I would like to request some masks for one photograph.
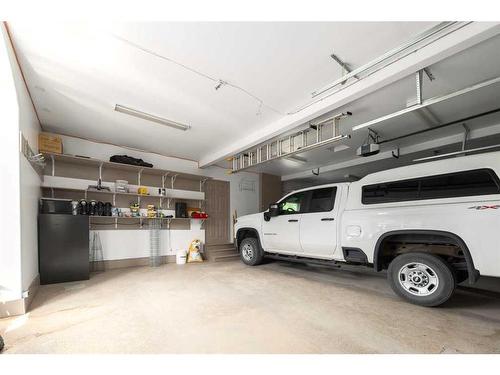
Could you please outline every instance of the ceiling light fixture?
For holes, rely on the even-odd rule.
[[[180,130],[185,131],[191,128],[191,126],[183,124],[173,121],[169,120],[150,114],[137,110],[124,106],[117,104],[115,106],[115,111],[130,115],[139,118],[149,121],[155,122],[164,125]]]

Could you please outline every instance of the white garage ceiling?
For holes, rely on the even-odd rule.
[[[333,52],[355,69],[437,23],[338,23],[154,23],[78,24],[9,24],[18,56],[44,130],[195,160],[209,159],[223,149],[229,149],[244,137],[266,131],[298,108],[311,101],[311,93],[338,79],[345,73],[329,56]],[[371,159],[355,157],[355,150],[367,136],[367,130],[353,131],[353,126],[402,109],[416,97],[415,78],[410,75],[334,110],[351,111],[354,115],[341,121],[341,133],[352,137],[333,148],[327,147],[301,154],[305,164],[281,159],[252,170],[282,175],[284,180],[298,180],[306,183],[342,180],[347,173],[361,176],[371,171],[410,162],[415,158],[459,148],[463,128],[459,125],[383,144],[379,155]],[[436,79],[431,82],[424,76],[424,98],[445,94],[500,75],[500,40],[498,26],[493,25],[489,36],[473,39],[465,49],[429,66]],[[384,140],[496,108],[500,91],[500,84],[496,85],[430,107],[436,121],[426,121],[415,112],[372,126]],[[500,122],[497,114],[467,122],[472,131],[469,144],[486,145],[498,142],[496,127]],[[185,132],[115,112],[116,103],[192,126]],[[391,152],[399,147],[404,155],[398,160],[391,157]],[[321,166],[320,176],[313,176],[311,170]]]
[[[14,23],[9,24],[18,56],[44,130],[87,138],[195,160],[231,144],[250,132],[257,131],[309,101],[311,92],[341,77],[343,71],[329,56],[334,53],[356,68],[435,24],[431,22],[339,23],[124,23],[108,25],[83,23],[61,24],[53,23]],[[114,104],[120,104],[192,126],[190,130],[184,132],[114,112]],[[224,85],[218,90],[214,90],[220,79],[235,86]]]

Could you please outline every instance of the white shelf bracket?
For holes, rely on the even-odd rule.
[[[166,177],[167,178],[169,174],[169,172],[168,172],[163,175],[162,176],[162,188],[165,188]]]
[[[174,184],[176,179],[178,175],[176,174],[175,174],[171,176],[171,188],[174,189]]]
[[[54,155],[50,155],[51,159],[51,161],[52,171],[51,169],[52,176],[55,176],[55,160]]]
[[[102,180],[102,173],[103,163],[100,163],[99,166],[99,171],[98,169],[99,177],[98,175],[99,180],[103,181]]]
[[[208,179],[206,178],[201,180],[200,181],[200,192],[203,192],[203,188],[205,184]],[[199,200],[199,208],[202,209],[203,201],[204,200]]]
[[[208,179],[204,179],[200,180],[200,192],[204,191],[203,190],[203,188],[205,184]]]
[[[138,180],[138,186],[142,185],[141,184],[141,177],[143,169],[142,167],[141,169],[139,169],[138,173],[138,177],[137,182]]]

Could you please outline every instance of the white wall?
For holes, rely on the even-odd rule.
[[[40,182],[41,182],[39,175],[35,172],[26,158],[21,155],[20,166],[20,198],[21,242],[21,246],[22,286],[23,290],[27,290],[31,284],[38,275],[38,228],[37,219],[39,199],[41,196]]]
[[[18,153],[20,158],[20,211],[21,233],[21,264],[22,286],[23,290],[27,290],[38,274],[38,248],[37,225],[38,204],[41,193],[40,185],[42,181],[27,159],[22,153]],[[19,68],[12,50],[9,48],[10,58],[16,91],[19,110],[19,129],[27,140],[33,151],[37,153],[37,138],[41,128]]]
[[[11,300],[21,298],[23,291],[27,289],[38,274],[37,214],[38,210],[38,200],[40,196],[40,178],[27,160],[20,152],[20,131],[25,137],[34,151],[37,146],[37,136],[40,130],[40,126],[5,29],[2,24],[2,33],[0,57],[0,98],[2,105],[2,155],[0,162],[2,181],[0,185],[0,194],[6,200],[5,205],[12,208],[0,216],[0,231],[2,246],[0,253],[0,300]]]
[[[142,159],[153,164],[157,168],[171,170],[179,172],[209,176],[215,179],[230,181],[230,210],[231,216],[236,209],[238,216],[257,212],[259,207],[259,179],[257,174],[243,172],[229,176],[224,168],[212,167],[205,169],[199,169],[197,162],[127,149],[107,144],[99,143],[67,136],[62,136],[64,153],[69,154],[87,156],[108,161],[109,157],[115,154],[125,154]],[[128,230],[100,230],[99,233],[103,247],[104,258],[107,260],[131,258],[149,256],[148,246],[148,231]],[[196,227],[198,223],[191,221],[191,231],[183,230],[162,231],[162,246],[164,255],[174,255],[176,250],[187,248],[192,239],[198,239],[205,240],[204,231]],[[254,191],[240,191],[240,183],[244,179],[248,182],[253,181],[255,186]],[[230,229],[232,234],[232,220]]]
[[[108,260],[127,259],[132,258],[149,257],[150,253],[149,246],[149,230],[101,230],[99,231],[92,231],[99,234],[100,239],[103,251],[103,259]],[[203,242],[205,237],[204,230],[200,230],[200,224],[194,221],[192,221],[191,230],[164,230],[160,231],[161,237],[161,250],[160,255],[175,255],[178,250],[188,250],[190,242],[195,239],[199,239]]]
[[[11,208],[8,213],[0,215],[0,302],[19,299],[22,293],[21,278],[20,227],[19,201],[20,197],[20,182],[18,128],[19,114],[14,81],[10,65],[9,57],[5,40],[5,31],[2,24],[2,37],[0,41],[0,97],[1,109],[0,113],[2,126],[2,144],[0,158],[1,179],[0,186],[0,196],[5,197],[4,205]],[[8,206],[8,202],[13,203]]]

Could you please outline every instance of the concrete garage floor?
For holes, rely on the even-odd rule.
[[[157,268],[142,267],[108,271],[94,276],[89,281],[45,286],[40,288],[28,315],[0,320],[0,330],[6,342],[6,353],[500,353],[500,300],[498,296],[460,290],[450,302],[439,308],[426,308],[409,305],[394,295],[381,275],[359,270],[342,271],[278,262],[273,262],[257,267],[248,267],[239,262],[179,265],[170,264]]]

